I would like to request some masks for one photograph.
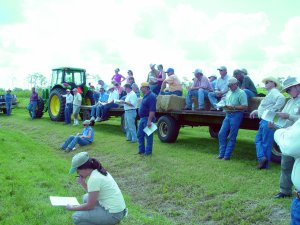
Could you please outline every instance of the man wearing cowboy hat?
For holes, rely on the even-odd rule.
[[[295,225],[300,224],[300,175],[299,177],[300,171],[300,144],[299,140],[300,134],[300,120],[298,120],[291,126],[287,128],[279,129],[275,132],[274,137],[276,142],[279,146],[281,150],[283,155],[287,155],[292,157],[295,158],[295,162],[293,168],[291,178],[293,183],[295,187],[295,192],[296,196],[292,201],[291,207],[290,208],[291,220],[290,224]]]
[[[257,115],[259,119],[267,109],[271,111],[276,112],[281,110],[285,103],[285,97],[279,92],[280,85],[279,80],[274,77],[270,76],[262,80],[265,85],[265,89],[269,92],[260,103],[258,109],[251,112],[250,114],[250,118],[255,118]],[[268,121],[261,119],[259,125],[259,129],[255,138],[256,151],[258,162],[257,169],[267,169],[271,156],[271,152],[273,144],[274,138],[274,130],[268,127]]]
[[[291,99],[286,103],[282,111],[277,113],[278,116],[286,120],[286,124],[284,128],[290,127],[293,124],[300,118],[300,81],[298,81],[296,77],[289,77],[283,81],[283,86],[282,90],[289,94]],[[292,188],[291,173],[293,168],[294,162],[294,158],[286,155],[282,155],[281,162],[280,188],[280,192],[274,196],[276,198],[280,198],[291,197],[292,193]],[[269,124],[269,127],[274,127],[274,124]]]

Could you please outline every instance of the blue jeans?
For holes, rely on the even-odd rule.
[[[135,142],[137,141],[137,133],[135,123],[136,114],[137,116],[136,110],[128,110],[126,111],[125,112],[125,126],[126,136],[127,140]]]
[[[205,104],[204,103],[205,97],[208,97],[209,92],[207,90],[199,89],[198,92],[198,105],[199,109],[203,109],[205,108]]]
[[[137,135],[138,137],[138,141],[139,147],[138,145],[139,151],[139,153],[142,154],[148,155],[152,153],[153,143],[153,132],[149,137],[143,130],[147,125],[148,117],[143,117],[141,118],[140,118]],[[146,149],[145,147],[145,137],[147,142]]]
[[[275,130],[268,128],[268,122],[264,120],[261,120],[259,124],[259,129],[257,134],[255,138],[256,152],[258,161],[260,161],[265,157],[267,158],[268,162],[266,168],[268,168],[268,165],[271,158],[271,153],[273,145],[274,138],[274,134]]]
[[[169,91],[165,92],[160,92],[160,95],[173,95],[182,96],[182,91],[174,91],[172,92]]]
[[[300,200],[298,198],[294,198],[292,201],[291,208],[291,220],[290,225],[299,225],[300,223]]]
[[[108,117],[108,113],[109,109],[114,108],[118,108],[118,104],[112,103],[108,104],[107,104],[102,107],[102,116],[100,116],[104,119],[106,119]]]
[[[185,100],[186,104],[187,109],[188,108],[192,108],[192,103],[193,103],[191,99],[193,97],[199,98],[198,97],[198,90],[191,90],[187,92]]]
[[[208,94],[208,98],[213,108],[217,108],[217,105],[216,105],[221,98],[222,97],[217,97],[215,93],[213,92],[209,92]]]
[[[91,108],[90,118],[91,117],[96,117],[97,105],[93,105]]]
[[[236,139],[241,122],[243,118],[243,112],[227,112],[218,135],[219,141],[219,156],[221,157],[230,158],[235,145]],[[229,139],[227,143],[227,138],[229,135]]]
[[[104,108],[100,105],[101,106],[97,106],[96,111],[96,117],[101,117],[102,115],[102,108]]]
[[[77,144],[82,145],[80,146],[84,146],[90,144],[91,142],[86,139],[84,139],[78,136],[75,136],[71,135],[64,143],[61,147],[61,148],[65,150],[67,148],[72,150],[76,145]]]
[[[249,99],[256,96],[257,95],[248,89],[243,89],[243,90],[246,94],[248,99]]]
[[[31,118],[34,119],[35,118],[37,103],[37,101],[33,101],[31,102],[30,102],[27,108],[31,115]]]
[[[11,115],[12,106],[12,102],[11,101],[7,102],[8,101],[5,102],[6,108],[6,113],[8,116]]]
[[[69,103],[65,105],[64,113],[65,123],[66,124],[72,123],[71,122],[71,117],[73,109],[73,104],[71,103]]]
[[[280,192],[284,193],[284,194],[288,195],[292,194],[292,188],[293,184],[291,180],[291,175],[295,159],[293,157],[285,155],[282,155],[281,160],[281,166],[280,185]]]
[[[150,85],[152,84],[148,85],[150,86],[150,90],[156,95],[158,95],[160,91],[161,87],[161,85],[155,84]]]

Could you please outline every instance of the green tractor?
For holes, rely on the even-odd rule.
[[[72,89],[77,88],[78,92],[82,94],[82,105],[94,105],[93,93],[86,85],[86,73],[85,69],[66,67],[59,67],[61,68],[52,69],[52,74],[51,85],[49,89],[43,90],[44,113],[48,110],[49,117],[50,117],[52,121],[64,121],[64,110],[66,102],[66,98],[62,96],[66,94],[66,88]]]

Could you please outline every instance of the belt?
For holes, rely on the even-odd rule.
[[[124,110],[126,111],[137,110],[135,109],[127,109],[129,110]]]

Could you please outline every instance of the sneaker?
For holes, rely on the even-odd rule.
[[[285,194],[281,192],[280,192],[273,197],[279,199],[282,198],[287,198],[285,197],[289,198],[293,195],[289,194]]]
[[[89,119],[91,120],[95,120],[95,117],[93,116]],[[98,118],[98,117],[97,116],[97,118]]]
[[[101,120],[100,116],[99,118],[98,116],[95,121],[96,122],[100,122]]]
[[[72,150],[72,151],[76,150],[76,148],[75,146]]]

